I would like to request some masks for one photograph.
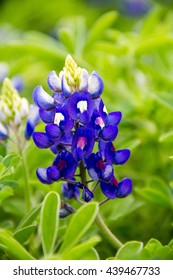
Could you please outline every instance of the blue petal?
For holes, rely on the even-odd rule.
[[[105,126],[101,131],[99,135],[99,137],[100,137],[105,141],[111,141],[115,140],[116,137],[118,133],[118,129],[117,126],[116,126],[108,125],[110,126]]]
[[[48,81],[48,85],[53,92],[60,92],[62,90],[61,87],[61,81],[59,77],[57,76],[55,71],[51,71],[48,76],[47,83]]]
[[[115,152],[114,160],[113,163],[121,165],[125,163],[129,159],[130,155],[130,150],[126,149],[121,149],[123,150],[119,150]]]
[[[62,78],[62,90],[64,94],[65,97],[69,97],[71,94],[71,89],[69,85],[68,85],[66,80],[64,76]]]
[[[78,161],[82,160],[85,156],[85,151],[84,151],[80,148],[75,148],[72,152],[74,157],[76,161]]]
[[[28,120],[34,123],[34,125],[36,125],[40,122],[39,109],[36,105],[32,104],[30,104],[29,114],[28,116]]]
[[[104,85],[102,80],[96,72],[92,72],[90,76],[89,75],[88,84],[88,91],[91,95],[92,98],[97,98],[101,95],[102,91],[103,93]]]
[[[59,213],[60,218],[64,218],[75,212],[76,212],[74,208],[70,205],[66,203],[63,203],[63,206],[61,203],[61,207]]]
[[[74,120],[79,120],[82,124],[86,124],[90,121],[93,110],[92,105],[91,97],[89,93],[88,92],[84,92],[80,93],[78,92],[76,92],[72,94],[69,99],[67,105],[69,116]]]
[[[68,115],[67,105],[63,105],[63,106],[58,104],[56,107],[56,112],[54,122],[55,123],[63,130],[67,131],[71,131],[71,129],[72,129],[74,125],[74,121],[70,118],[69,113]]]
[[[66,165],[61,172],[63,177],[66,179],[71,179],[73,177],[77,167],[77,163],[74,158],[72,154],[68,152],[64,152],[62,158],[67,164]]]
[[[101,170],[97,164],[97,163],[99,159],[102,160],[100,159],[102,158],[98,158],[97,154],[92,153],[88,158],[86,161],[87,169],[90,176],[93,180],[99,180],[101,176]]]
[[[60,93],[54,93],[52,97],[56,100],[58,104],[62,104],[60,105],[66,104],[67,100],[65,97],[63,92],[58,92]]]
[[[114,160],[115,155],[115,151],[116,151],[113,144],[111,143],[113,142],[109,142],[99,141],[99,151],[101,152],[102,156],[106,161],[107,162],[112,163]]]
[[[55,124],[47,124],[45,128],[45,130],[47,134],[49,139],[54,142],[55,141],[59,139],[62,133],[61,129]]]
[[[64,149],[64,147],[60,144],[55,144],[51,146],[50,149],[52,152],[52,153],[57,154],[61,153]]]
[[[78,186],[75,184],[66,183],[62,184],[62,192],[63,196],[67,198],[68,199],[70,199],[74,197],[79,197],[80,193]]]
[[[36,105],[41,108],[45,110],[49,110],[53,109],[56,105],[56,103],[54,99],[48,94],[45,92],[41,86],[38,86],[34,89],[33,94],[33,99]]]
[[[95,109],[98,113],[98,114],[103,120],[105,123],[106,118],[108,114],[108,113],[104,104],[101,98],[99,97],[100,98],[92,99],[92,100],[94,111]]]
[[[54,121],[55,113],[55,109],[49,110],[51,111],[47,111],[45,110],[40,108],[39,111],[40,118],[41,118],[43,122],[48,123],[53,123]]]
[[[87,91],[88,85],[88,80],[89,76],[87,71],[84,69],[83,69],[80,81],[79,89],[80,93],[81,91],[84,92],[82,91]]]
[[[110,180],[112,181],[109,183],[102,181],[100,182],[100,186],[102,191],[104,195],[111,199],[115,199],[117,195],[117,184],[115,184],[114,180]]]
[[[127,178],[125,178],[119,182],[118,187],[117,193],[117,197],[122,198],[123,198],[129,195],[132,191],[132,183],[131,179]]]
[[[105,124],[108,125],[118,125],[120,122],[122,117],[122,113],[118,111],[117,112],[113,112],[108,114],[106,118]]]
[[[94,134],[95,133],[91,130],[87,128],[81,127],[77,129],[73,137],[72,146],[72,153],[75,159],[78,161],[87,156],[92,152],[94,145],[95,138]]]
[[[33,133],[35,128],[35,124],[33,122],[29,121],[27,121],[24,134],[26,139],[30,139],[30,137],[31,137]]]
[[[0,124],[0,139],[4,140],[8,138],[8,130],[6,126],[1,123]]]
[[[24,86],[24,82],[21,76],[15,75],[17,76],[13,76],[13,79],[12,77],[11,81],[15,89],[19,92],[21,92],[22,91]]]
[[[83,189],[82,198],[85,202],[89,202],[94,198],[94,194],[86,187],[84,185]]]
[[[63,133],[61,139],[60,143],[65,144],[65,146],[66,148],[71,146],[73,137],[73,133],[71,132],[65,132],[67,133]]]
[[[55,166],[50,166],[49,168],[48,166],[47,172],[47,176],[50,180],[54,181],[58,181],[61,177],[60,173],[57,167]]]
[[[53,165],[56,166],[59,170],[61,174],[61,176],[65,178],[66,179],[71,179],[73,177],[77,167],[77,163],[74,159],[72,154],[71,153],[66,151],[62,151],[62,153],[55,158]]]
[[[105,164],[104,171],[103,169],[102,175],[102,179],[108,181],[110,181],[113,177],[114,171],[113,173],[113,168],[111,164]]]
[[[47,134],[43,132],[34,132],[32,136],[35,143],[38,148],[44,148],[42,149],[50,147],[53,143],[52,140],[51,142]]]
[[[51,184],[52,182],[53,181],[49,179],[47,175],[47,168],[39,168],[36,170],[36,174],[40,182],[44,184]]]

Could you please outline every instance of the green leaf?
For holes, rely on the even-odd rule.
[[[81,207],[73,216],[64,236],[64,240],[60,248],[59,253],[64,253],[71,249],[79,240],[89,228],[91,226],[95,219],[99,209],[98,204],[95,202],[91,202],[93,203],[90,203]]]
[[[60,199],[59,195],[55,192],[51,191],[46,196],[43,202],[41,210],[40,224],[41,230],[41,238],[44,255],[48,255],[53,253],[54,247],[56,241],[58,228],[59,220],[60,200]]]
[[[154,239],[150,239],[143,250],[143,251],[141,255],[142,257],[145,253],[145,256],[147,255],[148,256],[147,258],[145,257],[145,259],[156,260],[168,260],[173,258],[173,249],[171,245],[170,244],[163,246],[162,245],[158,240]]]
[[[4,187],[1,191],[0,189],[0,201],[1,201],[11,196],[13,196],[13,191],[10,187],[6,186],[8,187]]]
[[[139,195],[151,202],[161,206],[164,207],[169,207],[167,208],[173,207],[173,196],[171,190],[168,185],[165,184],[164,181],[158,178],[153,178],[155,179],[151,179],[147,187],[142,190],[136,190]]]
[[[128,242],[119,249],[116,255],[116,259],[119,260],[132,260],[139,259],[140,254],[143,248],[143,243],[138,241],[132,241]]]
[[[114,22],[117,17],[117,13],[114,11],[110,11],[101,16],[95,23],[92,27],[88,34],[86,41],[85,49],[89,47],[92,43],[96,41],[102,37],[106,29]]]
[[[35,231],[36,227],[36,223],[32,225],[30,225],[28,226],[21,229],[20,229],[13,234],[13,237],[21,243],[22,243],[26,242],[33,233]]]
[[[123,55],[127,52],[128,48],[127,46],[117,46],[114,44],[103,41],[99,41],[99,42],[94,43],[93,48],[95,51],[99,51],[100,53],[100,51],[104,53],[108,53],[113,55],[119,55],[117,56]]]
[[[171,143],[173,140],[173,131],[169,131],[169,132],[162,134],[159,138],[159,142],[166,142],[170,141]]]
[[[122,199],[115,201],[117,202],[113,205],[112,210],[110,214],[110,219],[112,220],[116,220],[120,218],[128,215],[140,207],[144,204],[144,202],[136,201],[134,197],[132,195],[120,200]]]
[[[26,250],[23,246],[19,245],[21,244],[13,238],[10,233],[3,229],[0,229],[0,244],[3,246],[5,246],[5,252],[11,256],[9,257],[15,258],[13,259],[26,260],[34,260],[34,257],[28,252]]]
[[[135,53],[138,56],[140,56],[144,54],[148,54],[157,52],[162,49],[164,48],[171,49],[173,45],[173,37],[168,34],[161,35],[163,34],[157,36],[153,36],[153,37],[147,40],[143,41],[142,42],[141,44],[137,45]]]
[[[69,30],[66,28],[61,28],[59,31],[59,37],[61,41],[67,49],[69,52],[73,53],[74,51],[74,39],[73,39],[74,37],[71,33],[70,35],[70,30]]]
[[[157,93],[150,93],[151,97],[155,100],[160,104],[170,110],[173,111],[173,100],[172,93],[170,94],[171,93],[162,92],[158,92],[160,93],[155,94]]]
[[[95,248],[91,248],[85,255],[86,256],[83,256],[82,260],[100,260],[99,254],[98,253]]]
[[[27,214],[21,221],[17,227],[16,230],[17,232],[20,229],[24,228],[28,226],[32,225],[32,224],[36,219],[39,213],[40,213],[41,205],[41,204],[39,205],[33,209],[28,213]]]
[[[18,182],[10,180],[6,180],[1,182],[0,183],[0,189],[4,187],[4,186],[8,186],[12,188],[15,188],[19,186]]]
[[[93,236],[95,237],[91,237],[89,240],[85,241],[78,245],[74,247],[70,250],[64,253],[61,257],[61,259],[66,260],[80,260],[84,258],[85,258],[86,254],[91,251],[92,247],[96,245],[102,239],[98,236]]]
[[[5,156],[2,162],[6,168],[8,168],[12,166],[14,162],[20,158],[19,156],[15,154],[13,154]]]

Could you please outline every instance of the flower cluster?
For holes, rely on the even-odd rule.
[[[85,69],[79,68],[70,55],[68,55],[65,62],[65,66],[58,76],[53,70],[48,76],[48,86],[53,92],[52,96],[45,92],[41,86],[37,86],[33,92],[33,98],[35,103],[39,108],[40,117],[45,124],[45,132],[33,132],[33,139],[38,148],[42,149],[49,148],[56,155],[52,165],[47,168],[38,168],[36,173],[39,180],[44,184],[51,184],[61,180],[65,181],[62,186],[62,192],[65,197],[69,199],[73,197],[77,199],[82,191],[82,197],[84,201],[89,202],[94,196],[94,191],[100,182],[100,187],[104,195],[109,199],[120,198],[125,197],[131,193],[132,189],[132,184],[131,179],[125,178],[118,182],[115,176],[113,165],[122,165],[128,160],[130,153],[129,149],[116,150],[112,142],[114,141],[118,133],[118,128],[122,115],[119,111],[108,113],[101,98],[104,86],[103,81],[97,73],[93,72],[89,75]],[[92,182],[96,181],[95,187],[91,190],[87,185]],[[93,151],[97,148],[97,152]],[[80,177],[80,181],[76,180]]]
[[[29,104],[26,98],[20,96],[20,95],[17,89],[21,83],[16,78],[15,83],[12,83],[9,78],[5,78],[3,81],[1,93],[0,98],[0,141],[2,141],[8,139],[10,135],[10,133],[17,134],[19,131],[22,125],[24,120],[27,118],[27,120],[24,134],[26,139],[30,138],[34,130],[35,126],[39,121],[38,108],[34,105],[30,105],[29,107]]]

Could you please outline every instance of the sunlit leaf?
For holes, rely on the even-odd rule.
[[[59,37],[61,41],[67,49],[69,52],[73,53],[74,51],[74,37],[70,32],[69,30],[65,28],[61,28],[59,31]]]
[[[4,247],[5,245],[5,250],[12,258],[22,260],[32,260],[35,258],[28,252],[27,252],[25,248],[16,240],[12,237],[10,233],[5,230],[1,229],[0,230],[0,245],[1,243]]]
[[[141,190],[137,189],[136,190],[137,193],[144,198],[150,201],[151,202],[164,207],[172,207],[173,205],[173,195],[171,190],[168,185],[165,184],[161,179],[157,178],[151,180],[148,186]]]
[[[85,48],[89,47],[89,45],[93,43],[95,41],[101,38],[103,35],[106,29],[114,22],[117,17],[117,13],[115,11],[111,11],[101,16],[95,23],[90,30],[87,37],[86,42]]]
[[[60,248],[59,253],[64,253],[71,249],[80,239],[89,228],[91,226],[95,219],[98,212],[98,204],[94,202],[92,202],[88,204],[83,206],[74,214],[66,231],[64,238],[64,240]]]
[[[89,240],[81,242],[82,243],[74,247],[70,250],[65,253],[61,256],[61,259],[68,260],[80,260],[84,258],[85,258],[86,254],[87,254],[91,251],[92,247],[93,247],[101,240],[99,236],[94,236],[89,239]]]
[[[48,255],[52,253],[54,249],[54,246],[56,241],[58,229],[59,219],[60,199],[59,195],[51,190],[46,196],[42,204],[40,221],[41,237],[42,245],[44,253],[44,255]]]
[[[0,190],[0,201],[1,201],[9,197],[13,196],[13,191],[10,187],[6,186],[8,187],[4,187],[4,188]]]
[[[32,224],[34,225],[30,225],[26,227],[24,227],[21,229],[20,229],[14,233],[13,237],[21,243],[22,243],[26,242],[29,238],[34,232],[36,228],[36,224]]]
[[[138,241],[130,241],[128,242],[121,247],[118,251],[116,255],[116,259],[121,260],[133,260],[138,259],[141,252],[143,248],[143,243]]]
[[[39,205],[33,209],[28,213],[26,215],[20,222],[16,229],[16,231],[17,231],[28,226],[32,225],[32,223],[36,220],[39,213],[40,213],[41,205],[41,204]]]

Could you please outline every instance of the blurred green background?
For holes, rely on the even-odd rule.
[[[173,219],[173,132],[173,8],[172,1],[157,1],[129,0],[119,1],[79,0],[73,1],[69,0],[59,1],[52,0],[46,1],[37,0],[33,1],[27,0],[0,1],[0,73],[7,71],[9,77],[20,74],[24,81],[24,89],[23,93],[31,102],[33,88],[41,83],[50,94],[46,81],[49,71],[54,70],[58,73],[62,69],[66,55],[71,54],[80,67],[86,68],[88,72],[97,71],[104,81],[105,89],[102,96],[108,111],[122,110],[123,118],[119,128],[119,134],[115,142],[115,148],[130,148],[132,153],[130,160],[125,166],[115,167],[115,173],[118,179],[129,176],[133,181],[133,194],[126,199],[110,201],[101,208],[102,215],[113,232],[124,242],[131,240],[139,240],[145,243],[152,237],[157,239],[165,245],[171,240],[173,233],[172,227]],[[37,165],[48,166],[48,161],[53,159],[49,151],[45,151],[43,159],[41,160],[43,152],[37,150],[38,156],[34,163],[30,161],[30,172],[34,178]],[[102,258],[114,253],[105,239],[97,248]],[[5,208],[7,199],[1,205],[0,215],[3,223],[10,211]],[[98,192],[98,199],[103,196]],[[5,62],[8,72],[3,66]],[[16,214],[16,223],[19,219]]]

